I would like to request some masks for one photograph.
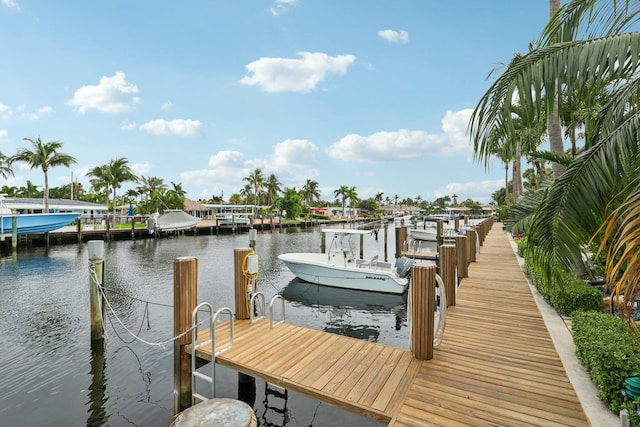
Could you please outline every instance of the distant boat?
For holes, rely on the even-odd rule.
[[[4,204],[4,196],[0,194],[0,236],[11,235],[12,231],[14,216],[17,220],[17,234],[21,235],[38,234],[47,233],[61,228],[76,220],[82,213],[48,213],[20,214],[14,213]]]
[[[295,276],[307,282],[334,287],[395,294],[403,294],[407,288],[409,281],[408,277],[413,260],[405,257],[397,258],[395,265],[389,262],[379,261],[377,255],[369,259],[355,259],[349,237],[356,235],[370,234],[371,231],[351,229],[323,229],[321,232],[334,235],[327,253],[286,253],[278,256]]]
[[[236,214],[225,213],[216,215],[215,219],[219,225],[243,224],[249,224],[250,220],[247,214],[240,214],[236,213]]]
[[[150,234],[156,233],[181,231],[195,228],[196,226],[202,219],[191,215],[179,209],[168,209],[161,215],[157,212],[147,219],[147,228]]]

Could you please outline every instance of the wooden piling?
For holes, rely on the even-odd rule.
[[[456,246],[457,274],[459,278],[464,278],[468,277],[468,252],[467,248],[468,242],[468,237],[463,235],[457,235],[455,239],[456,239]]]
[[[99,286],[102,285],[104,258],[104,254],[103,241],[99,240],[93,240],[88,242],[89,272],[89,287],[90,309],[90,329],[91,341],[99,340],[103,338],[103,328],[102,299],[99,290]]]
[[[193,311],[197,305],[198,260],[194,257],[178,257],[174,262],[174,335],[179,336],[191,328]],[[174,341],[174,414],[177,414],[191,405],[192,382],[189,357],[183,347],[191,343],[192,334],[188,333]]]
[[[444,223],[442,220],[438,220],[436,224],[437,248],[438,247],[439,248],[443,243],[444,227]]]
[[[468,253],[468,262],[476,262],[476,254],[477,240],[478,238],[476,230],[474,228],[470,228],[467,230],[468,242],[468,247],[467,245]]]
[[[412,282],[410,289],[411,291],[411,348],[414,357],[419,360],[429,360],[433,358],[434,323],[435,301],[436,266],[413,266],[411,274]]]
[[[241,248],[239,249],[234,249],[234,275],[235,317],[239,320],[245,320],[250,318],[250,310],[248,304],[249,297],[248,296],[248,280],[244,273],[243,268],[244,258],[254,251],[250,248]]]
[[[11,241],[12,251],[16,252],[17,248],[18,241],[17,228],[17,217],[13,215],[12,220],[12,228]]]
[[[395,231],[396,239],[396,252],[395,257],[398,258],[402,255],[404,245],[407,240],[407,234],[408,234],[406,226],[402,226],[400,227],[396,227]]]
[[[447,299],[447,306],[455,306],[456,300],[456,290],[457,286],[456,279],[456,246],[454,245],[447,244],[440,246],[439,252],[439,260],[440,274],[445,286]]]
[[[364,257],[364,235],[360,235],[359,244],[359,256],[362,260]]]
[[[459,232],[460,223],[460,219],[459,217],[455,217],[454,222],[454,228],[457,234],[458,230]]]
[[[387,262],[388,260],[388,222],[385,222],[384,225],[384,261]]]

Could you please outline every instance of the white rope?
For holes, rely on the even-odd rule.
[[[125,325],[117,315],[114,310],[105,294],[104,289],[100,284],[95,271],[95,267],[91,263],[90,268],[90,273],[93,279],[98,286],[98,288],[107,306],[114,317],[122,327],[124,329],[135,339],[145,344],[152,346],[156,346],[165,349],[167,344],[180,339],[193,330],[196,329],[206,321],[209,322],[207,317],[180,334],[164,341],[160,342],[152,342],[145,340],[134,333]]]

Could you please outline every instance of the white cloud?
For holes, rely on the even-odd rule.
[[[205,169],[184,172],[180,174],[182,181],[186,184],[191,183],[206,186],[210,186],[212,182],[216,182],[216,188],[204,192],[207,198],[212,194],[219,194],[222,189],[238,192],[245,184],[243,180],[253,169],[260,168],[265,176],[275,173],[284,187],[296,186],[298,188],[303,185],[307,178],[313,178],[319,176],[315,155],[319,148],[307,140],[285,140],[275,145],[272,152],[263,159],[246,159],[242,152],[229,150],[221,151],[211,156]]]
[[[137,175],[144,175],[148,174],[151,169],[151,164],[147,163],[136,163],[131,165],[131,170]]]
[[[406,44],[409,40],[409,33],[403,30],[397,31],[388,29],[386,30],[382,30],[378,31],[378,35],[382,38],[386,40],[391,43],[399,43]]]
[[[213,168],[225,166],[238,167],[243,167],[244,157],[243,152],[235,151],[225,150],[217,153],[209,158],[208,165],[209,167]]]
[[[161,109],[165,111],[166,111],[170,110],[172,106],[172,102],[169,100],[161,105]]]
[[[136,129],[137,127],[137,125],[135,121],[129,121],[128,119],[124,119],[126,120],[123,120],[120,129],[126,131],[132,131]]]
[[[45,106],[40,108],[34,112],[27,115],[25,116],[28,118],[34,120],[39,119],[42,115],[54,113],[55,112],[53,108],[49,106]]]
[[[18,10],[20,10],[20,5],[19,7],[18,3],[13,0],[2,0],[2,4],[7,7],[11,9]]]
[[[277,16],[282,14],[286,12],[290,6],[294,6],[298,4],[298,0],[276,0],[275,2],[275,6],[272,7],[268,10],[273,14],[271,15]]]
[[[9,131],[0,129],[0,142],[1,142],[6,139],[7,135],[8,137],[8,132]]]
[[[126,81],[124,72],[117,72],[111,77],[103,76],[98,85],[89,85],[83,86],[76,90],[72,99],[66,102],[68,105],[75,106],[80,113],[84,114],[90,109],[94,109],[102,112],[117,113],[129,111],[133,105],[139,103],[140,98],[134,95],[138,93],[138,87]]]
[[[203,136],[203,124],[199,120],[179,119],[169,121],[162,119],[156,119],[140,125],[139,129],[145,131],[150,134],[157,135],[172,135],[190,137]]]
[[[0,104],[0,118],[5,119],[10,119],[14,114],[14,112],[10,106],[4,104]]]
[[[324,53],[298,52],[300,59],[276,58],[263,57],[245,66],[249,74],[238,81],[242,84],[259,86],[262,90],[270,93],[283,92],[294,92],[307,93],[315,89],[318,83],[325,79],[330,74],[346,74],[348,67],[357,59],[352,55],[340,55],[332,57]]]
[[[442,127],[443,133],[433,134],[423,131],[402,129],[397,131],[382,131],[366,136],[355,134],[349,134],[333,144],[326,149],[327,154],[333,158],[345,161],[371,163],[395,161],[420,158],[429,155],[467,155],[472,151],[469,141],[465,134],[469,118],[472,110],[467,109],[456,112],[448,111],[442,121]]]

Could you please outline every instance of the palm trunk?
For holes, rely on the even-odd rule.
[[[560,121],[558,108],[559,98],[559,87],[556,82],[556,92],[554,102],[553,111],[548,122],[548,129],[551,152],[560,155],[564,154],[564,148],[562,136],[562,131]],[[554,179],[558,179],[566,170],[565,166],[554,162],[552,165]],[[560,0],[550,0],[549,5],[550,17],[552,17],[556,14],[560,7]]]

